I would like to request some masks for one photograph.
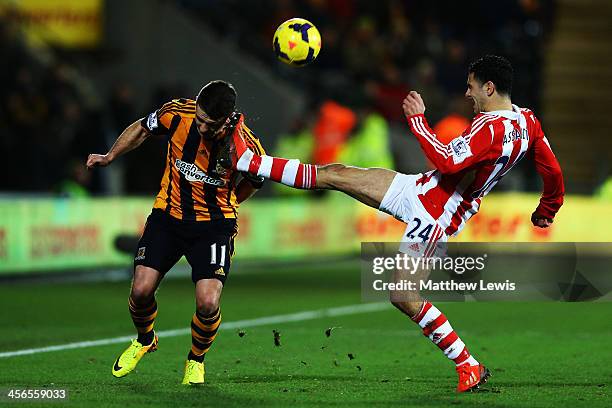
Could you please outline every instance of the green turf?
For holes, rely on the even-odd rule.
[[[221,331],[207,358],[207,384],[201,387],[180,386],[184,361],[191,340],[188,335],[160,339],[160,351],[145,357],[135,372],[120,380],[109,374],[115,357],[128,344],[120,344],[0,359],[0,388],[49,387],[69,389],[70,398],[66,406],[148,406],[355,406],[447,406],[451,405],[505,407],[610,406],[612,328],[610,321],[611,303],[447,303],[439,305],[475,356],[491,367],[494,375],[483,391],[466,395],[455,395],[456,379],[452,364],[416,330],[416,326],[393,309],[376,312],[248,328],[243,338],[234,331]],[[48,285],[5,285],[0,288],[0,352],[125,335],[133,332],[126,305],[128,282]],[[311,268],[280,267],[232,275],[223,296],[223,318],[225,322],[360,303],[358,273],[352,265]],[[155,326],[160,330],[187,327],[193,310],[192,284],[186,280],[167,280],[157,295],[160,313]],[[281,331],[282,347],[274,346],[272,328]],[[339,325],[327,339],[324,329]]]

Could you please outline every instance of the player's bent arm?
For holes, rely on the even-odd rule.
[[[454,174],[478,162],[487,151],[490,146],[490,135],[484,135],[488,130],[480,130],[473,135],[470,140],[466,140],[463,136],[459,136],[446,144],[437,139],[436,135],[429,125],[423,113],[409,116],[407,118],[409,124],[412,132],[416,137],[420,145],[426,156],[442,174]]]
[[[565,191],[562,171],[560,165],[551,148],[545,136],[543,134],[534,140],[533,155],[536,169],[542,179],[544,185],[542,195],[538,206],[532,216],[532,221],[535,226],[546,227],[550,225],[559,209],[563,205]]]
[[[236,188],[236,199],[238,204],[242,203],[252,197],[259,189],[252,184],[247,180],[242,180]]]
[[[239,182],[236,188],[236,195],[237,203],[239,204],[245,201],[251,197],[263,186],[264,180],[262,177],[254,176],[247,173],[242,173],[242,178]]]
[[[141,124],[141,119],[131,124],[122,132],[108,152],[104,155],[98,154],[90,154],[87,161],[87,167],[90,168],[98,166],[107,166],[118,157],[138,147],[150,134]]]

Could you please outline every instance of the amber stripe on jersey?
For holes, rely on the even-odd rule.
[[[260,155],[266,154],[258,139],[254,134],[248,127],[244,126],[242,129],[246,144],[255,154]]]
[[[144,334],[149,333],[152,329],[153,331],[154,321],[157,315],[157,304],[155,298],[151,299],[149,303],[144,305],[136,305],[130,297],[128,301],[130,313],[134,324],[139,334]]]
[[[162,115],[171,111],[174,111],[182,113],[191,113],[195,114],[196,107],[195,105],[195,101],[187,100],[183,103],[179,99],[171,102],[164,104],[162,108],[158,112],[158,117],[161,117]]]
[[[203,315],[198,312],[194,313],[191,324],[192,342],[192,346],[191,350],[194,355],[201,356],[205,354],[210,348],[215,338],[216,338],[218,329],[221,322],[221,315],[219,307],[217,310],[209,315]]]
[[[217,172],[216,157],[219,151],[218,143],[201,139],[195,121],[195,100],[179,99],[164,104],[157,112],[158,119],[164,129],[168,129],[168,142],[166,158],[166,165],[154,207],[165,211],[175,218],[186,220],[205,221],[237,217],[237,204],[233,172]],[[248,127],[244,126],[242,130],[250,148],[259,154],[266,154],[258,139]]]

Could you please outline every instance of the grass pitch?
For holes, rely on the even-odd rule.
[[[120,380],[111,376],[111,364],[129,342],[30,355],[0,358],[0,390],[13,388],[67,388],[70,399],[57,405],[80,407],[171,406],[469,406],[508,407],[610,406],[612,348],[611,303],[442,303],[438,305],[476,357],[491,368],[494,376],[481,392],[455,395],[456,377],[453,365],[417,329],[416,325],[393,309],[245,328],[242,338],[237,329],[221,331],[206,359],[207,383],[200,387],[181,386],[184,361],[191,343],[189,334],[161,338],[159,351],[144,357],[136,371]],[[15,284],[0,286],[0,352],[129,335],[134,331],[127,310],[128,282],[47,285]],[[237,265],[226,286],[222,301],[223,322],[228,322],[360,303],[358,263],[313,268],[286,266],[256,270]],[[187,328],[194,309],[193,286],[189,280],[177,279],[163,282],[157,297],[159,308],[156,330]],[[281,346],[275,346],[272,329],[280,332]],[[19,406],[49,405],[20,402]],[[335,326],[328,338],[324,332]]]

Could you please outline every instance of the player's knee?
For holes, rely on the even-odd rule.
[[[199,314],[204,315],[209,315],[217,311],[218,307],[219,307],[219,303],[217,299],[207,298],[208,299],[198,300],[196,305],[197,311]]]
[[[390,303],[396,308],[403,312],[404,310],[404,306],[403,306],[405,302],[400,301],[392,299],[390,299]]]
[[[145,284],[140,284],[135,282],[132,287],[130,296],[135,305],[141,305],[148,304],[154,296],[155,288],[149,285]]]

